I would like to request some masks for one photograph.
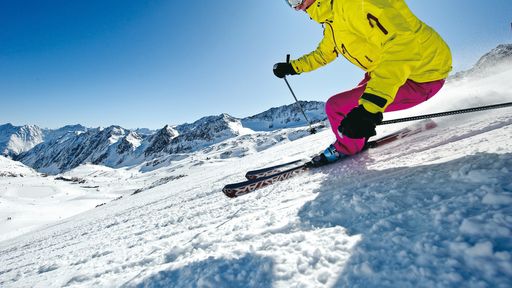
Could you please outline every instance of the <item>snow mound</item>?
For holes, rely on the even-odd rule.
[[[26,166],[19,162],[14,161],[8,158],[1,156],[0,157],[0,177],[17,177],[32,176],[37,174],[38,173],[31,168]]]

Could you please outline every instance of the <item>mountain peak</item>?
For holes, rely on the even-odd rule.
[[[155,134],[149,137],[148,141],[149,145],[144,153],[146,157],[150,155],[157,154],[164,151],[170,144],[173,138],[177,137],[179,134],[174,128],[169,125],[166,125]]]
[[[242,119],[242,123],[244,127],[257,131],[266,131],[303,126],[308,125],[308,123],[304,117],[301,108],[302,108],[308,117],[309,121],[316,122],[323,121],[326,119],[325,110],[325,103],[318,101],[299,101],[299,102],[283,106],[272,108],[264,112]]]
[[[485,54],[479,59],[475,65],[475,67],[479,67],[481,69],[489,68],[497,64],[512,62],[512,44],[500,44],[489,52]]]
[[[15,156],[31,149],[39,143],[43,142],[44,138],[44,133],[38,126],[34,125],[13,126],[11,123],[9,123],[0,126],[0,154],[8,156]]]
[[[451,78],[460,79],[466,77],[477,76],[481,77],[486,76],[492,71],[499,71],[504,68],[507,69],[512,65],[512,44],[501,44],[482,56],[475,64],[471,69],[465,71],[461,71],[454,74]]]
[[[11,129],[15,127],[12,123],[8,123],[0,125],[0,129]]]

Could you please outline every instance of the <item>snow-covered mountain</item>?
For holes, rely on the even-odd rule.
[[[194,125],[167,127],[148,136],[114,126],[96,130],[87,137],[91,144],[112,142],[105,151],[118,150],[114,155],[145,152],[152,142],[156,151],[153,160],[116,170],[102,165],[84,164],[54,177],[43,177],[27,168],[12,168],[13,160],[0,161],[0,170],[25,169],[24,177],[0,176],[0,287],[509,287],[512,282],[512,114],[510,108],[436,119],[436,128],[369,150],[339,163],[311,171],[236,199],[225,198],[221,190],[225,184],[244,180],[244,171],[310,156],[325,147],[335,139],[327,128],[311,136],[306,131],[307,127],[286,128],[273,131],[250,132],[240,130],[241,121],[223,114]],[[471,81],[448,81],[440,93],[425,103],[401,112],[385,113],[387,119],[512,101],[512,67],[492,70],[484,76],[471,75]],[[173,140],[213,120],[221,121],[215,127],[239,135],[182,155],[166,153]],[[379,126],[377,131],[381,136],[409,124]],[[62,139],[63,143],[80,137]]]
[[[212,144],[220,142],[229,138],[235,137],[245,133],[251,133],[242,127],[239,120],[227,114],[222,114],[218,116],[211,116],[202,118],[191,124],[186,124],[175,127],[179,134],[177,137],[173,138],[170,144],[167,148],[167,152],[171,154],[176,153],[181,153],[194,151]]]
[[[44,132],[38,127],[34,125],[14,126],[9,123],[0,126],[0,155],[12,157],[13,156],[29,150],[44,140]]]
[[[41,172],[54,174],[66,171],[86,163],[99,164],[115,168],[134,165],[152,161],[160,157],[193,152],[223,141],[243,135],[256,133],[261,137],[275,137],[266,133],[258,133],[266,131],[277,131],[273,134],[279,134],[278,130],[283,128],[300,127],[306,123],[297,104],[293,104],[272,109],[257,115],[243,119],[239,119],[226,114],[204,117],[192,123],[175,126],[168,125],[152,134],[144,134],[142,130],[131,131],[118,126],[112,126],[106,129],[88,129],[82,126],[67,126],[54,131],[47,131],[45,135],[46,140],[34,148],[19,155],[15,159]],[[325,121],[324,102],[301,102],[311,122]]]
[[[484,70],[495,69],[496,65],[505,66],[509,66],[512,62],[512,44],[501,44],[489,52],[482,56],[472,69],[473,70]]]
[[[37,174],[37,172],[23,164],[5,157],[0,157],[0,177],[20,177],[33,176]]]
[[[14,157],[24,152],[28,151],[37,145],[44,142],[56,140],[65,136],[72,136],[76,133],[82,132],[88,129],[80,125],[69,125],[55,130],[43,129],[35,125],[14,126],[9,123],[2,125],[0,125],[0,154],[5,156]]]
[[[73,135],[73,137],[56,138],[46,142],[42,143],[31,150],[20,155],[16,159],[33,168],[41,172],[48,173],[55,173],[68,170],[78,166],[83,163],[91,163],[95,164],[110,163],[113,161],[113,157],[117,159],[117,155],[115,155],[117,151],[116,147],[119,141],[129,133],[119,126],[112,126],[105,129],[98,128],[96,129],[90,129],[85,132]]]
[[[451,78],[454,79],[460,79],[466,77],[482,77],[491,72],[496,73],[503,69],[508,69],[512,63],[512,44],[501,44],[496,47],[489,52],[482,56],[472,68],[468,70],[459,72],[454,74]]]
[[[243,126],[256,131],[269,131],[278,129],[302,126],[309,125],[301,112],[299,104],[304,109],[307,117],[313,123],[326,120],[325,107],[325,102],[313,101],[300,101],[298,105],[297,103],[270,109],[262,113],[243,119],[242,120]]]
[[[64,137],[73,137],[87,131],[89,129],[79,124],[74,124],[76,125],[68,125],[55,130],[51,129],[45,129],[43,130],[44,134],[44,141],[51,141],[60,139]]]

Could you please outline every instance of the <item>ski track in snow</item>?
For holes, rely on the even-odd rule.
[[[99,168],[85,166],[66,174],[93,178],[111,193],[149,186],[166,177],[185,175],[135,194],[44,227],[39,230],[0,243],[0,287],[469,287],[511,287],[512,275],[512,120],[509,108],[492,112],[439,119],[439,127],[361,154],[340,163],[316,170],[235,199],[226,198],[220,190],[226,183],[243,180],[245,170],[308,156],[328,145],[333,138],[328,130],[238,159],[212,159],[201,164],[180,162],[174,166],[146,173],[106,170],[94,172]],[[464,85],[456,81],[439,96],[453,95],[453,87],[464,90]],[[479,92],[492,98],[492,90],[487,91],[482,88]],[[479,81],[482,87],[493,86],[484,81]],[[378,128],[394,131],[395,127]]]

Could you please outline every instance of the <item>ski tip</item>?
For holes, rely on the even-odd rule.
[[[227,186],[230,186],[228,185],[226,186],[222,189],[222,191],[226,196],[230,198],[234,198],[238,196],[237,194],[236,196],[236,191],[235,191]]]
[[[246,173],[245,176],[246,179],[250,180],[254,180],[258,178],[257,175],[252,174],[248,173]]]
[[[249,193],[256,189],[254,189],[254,187],[248,185],[255,182],[251,181],[244,181],[246,182],[235,183],[226,185],[222,190],[222,191],[227,197],[231,198],[235,198]]]

